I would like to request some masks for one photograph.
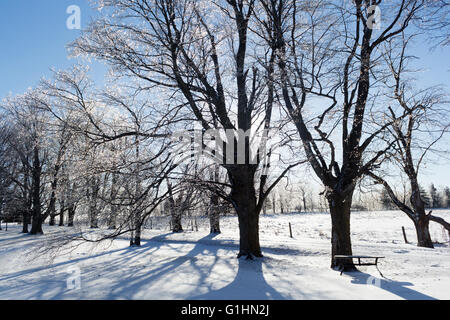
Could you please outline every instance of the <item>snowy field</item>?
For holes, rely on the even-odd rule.
[[[199,232],[187,231],[181,234],[171,234],[168,230],[168,218],[163,218],[152,222],[154,230],[145,230],[143,244],[141,248],[130,248],[127,238],[100,244],[83,243],[63,253],[41,252],[56,235],[66,232],[72,232],[70,228],[44,226],[45,236],[37,237],[20,234],[21,226],[14,225],[0,232],[0,299],[84,299],[132,299],[171,300],[198,299],[202,300],[297,299],[450,299],[450,250],[448,234],[438,225],[431,223],[432,240],[439,242],[435,249],[417,248],[413,224],[401,212],[355,212],[352,216],[352,240],[355,254],[386,256],[378,265],[386,279],[382,278],[375,267],[359,267],[361,271],[342,275],[330,269],[330,218],[328,214],[298,214],[262,216],[260,227],[264,258],[252,261],[236,259],[238,244],[237,217],[226,217],[221,220],[222,234],[215,237],[208,236],[207,219],[198,219]],[[450,211],[438,211],[433,213],[450,221]],[[404,244],[401,226],[406,228],[409,244]],[[294,239],[289,238],[289,222],[293,226]]]

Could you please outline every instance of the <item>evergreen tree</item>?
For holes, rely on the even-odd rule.
[[[420,195],[423,202],[424,202],[425,208],[430,208],[431,206],[431,200],[429,196],[425,190],[421,185],[420,188]]]
[[[441,208],[442,206],[442,199],[433,183],[432,185],[431,183],[430,189],[430,193],[432,205],[431,207],[434,208]]]
[[[449,208],[450,208],[450,188],[448,187],[447,186],[444,190],[444,196],[445,198],[444,207]]]
[[[382,205],[382,208],[386,210],[390,210],[394,208],[395,206],[386,189],[384,187],[381,191],[380,196],[380,201]]]

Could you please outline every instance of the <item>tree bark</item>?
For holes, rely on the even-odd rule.
[[[173,208],[172,210],[171,208],[171,218],[172,232],[175,233],[179,233],[183,232],[182,222],[182,218],[180,210],[177,210],[177,208]]]
[[[221,233],[220,226],[220,215],[219,200],[219,196],[215,194],[211,194],[211,206],[209,211],[210,227],[210,233],[213,234],[219,234]]]
[[[357,269],[353,264],[352,259],[335,259],[335,255],[352,255],[352,249],[350,227],[350,222],[352,199],[352,194],[350,194],[345,197],[335,194],[331,194],[328,198],[332,224],[332,255],[331,268],[337,268],[342,269],[345,271],[353,271]]]
[[[32,226],[30,234],[34,235],[43,234],[42,224],[43,222],[41,211],[40,193],[41,181],[41,168],[39,156],[39,151],[37,147],[35,147],[34,150],[33,162],[32,183],[32,203],[33,207],[32,212]]]
[[[59,226],[64,226],[64,212],[65,210],[63,202],[61,205],[59,216]]]
[[[169,191],[169,198],[168,198],[171,217],[171,222],[172,232],[175,233],[179,233],[183,232],[182,221],[182,211],[180,207],[180,203],[177,202],[181,202],[182,196],[180,196],[180,201],[176,201],[174,197],[174,195],[172,191],[172,186],[168,180],[167,183]]]
[[[429,231],[429,218],[425,212],[425,204],[423,200],[420,192],[420,188],[419,184],[417,180],[417,174],[414,170],[410,149],[407,153],[408,160],[406,169],[410,182],[412,192],[411,193],[410,201],[413,208],[414,214],[410,218],[412,219],[415,226],[417,237],[419,247],[434,248]]]
[[[56,224],[56,215],[52,214],[50,215],[49,226],[55,226]]]
[[[116,224],[117,208],[116,200],[117,192],[116,188],[117,180],[117,173],[113,171],[112,178],[110,196],[111,200],[110,209],[110,214],[108,222],[108,227],[111,231],[112,230],[116,229]]]
[[[259,212],[257,208],[257,204],[256,191],[254,185],[255,170],[253,166],[242,165],[229,171],[230,179],[232,186],[231,198],[238,216],[240,235],[240,250],[238,256],[238,258],[245,256],[250,259],[254,257],[263,257],[259,240]]]
[[[99,189],[99,183],[98,179],[95,177],[90,179],[89,186],[90,192],[88,197],[89,201],[89,207],[90,227],[91,229],[95,229],[99,228],[98,223],[98,212],[97,201]]]
[[[30,215],[28,211],[26,209],[22,211],[23,224],[22,233],[29,233],[28,227],[30,220]]]
[[[76,208],[74,206],[70,206],[68,209],[68,227],[73,227],[74,225],[74,217],[76,212]]]
[[[420,216],[414,223],[417,235],[418,243],[418,247],[434,248],[429,231],[429,217],[425,216]]]
[[[141,225],[140,221],[136,221],[135,224],[135,234],[133,242],[134,247],[135,246],[141,246]]]
[[[55,173],[54,179],[52,182],[51,186],[52,190],[50,198],[50,202],[49,207],[47,212],[50,217],[50,220],[49,225],[52,226],[56,225],[56,220],[55,222],[56,214],[56,192],[58,184],[57,181],[57,176]]]
[[[221,233],[220,226],[220,208],[219,206],[220,202],[219,195],[215,193],[211,193],[210,204],[209,216],[210,222],[210,234],[219,234]],[[220,167],[216,166],[213,173],[211,178],[216,182],[219,182],[219,168]]]

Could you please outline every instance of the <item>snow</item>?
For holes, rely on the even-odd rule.
[[[260,225],[261,244],[265,258],[252,260],[236,259],[239,241],[236,217],[223,217],[221,221],[222,234],[214,237],[208,234],[208,220],[198,218],[199,232],[187,231],[180,234],[169,234],[167,218],[153,218],[154,229],[143,231],[143,246],[130,248],[128,239],[124,238],[99,244],[83,243],[57,253],[41,251],[59,235],[75,232],[70,228],[44,226],[45,236],[22,235],[20,225],[10,225],[7,231],[0,231],[0,299],[56,299],[75,299],[90,300],[94,299],[173,300],[197,299],[201,300],[328,299],[450,299],[450,250],[448,234],[439,225],[432,223],[430,228],[433,240],[441,242],[435,249],[420,248],[415,245],[414,226],[403,213],[391,211],[357,212],[352,214],[352,238],[354,254],[385,256],[379,263],[379,267],[386,279],[382,278],[374,266],[360,267],[360,272],[342,274],[330,268],[330,216],[324,213],[276,215],[261,216]],[[450,221],[450,210],[437,210],[433,213]],[[404,244],[401,226],[405,227],[410,244]],[[293,226],[294,239],[289,238],[289,222]],[[79,289],[76,275],[79,270]]]

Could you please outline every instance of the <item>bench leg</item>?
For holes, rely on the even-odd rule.
[[[378,267],[378,265],[375,265],[377,269],[381,276],[381,277],[385,278],[383,274],[381,272]]]
[[[345,266],[344,265],[340,265],[339,269],[340,268],[339,272],[340,271],[341,271],[340,274],[341,277],[345,269]]]

